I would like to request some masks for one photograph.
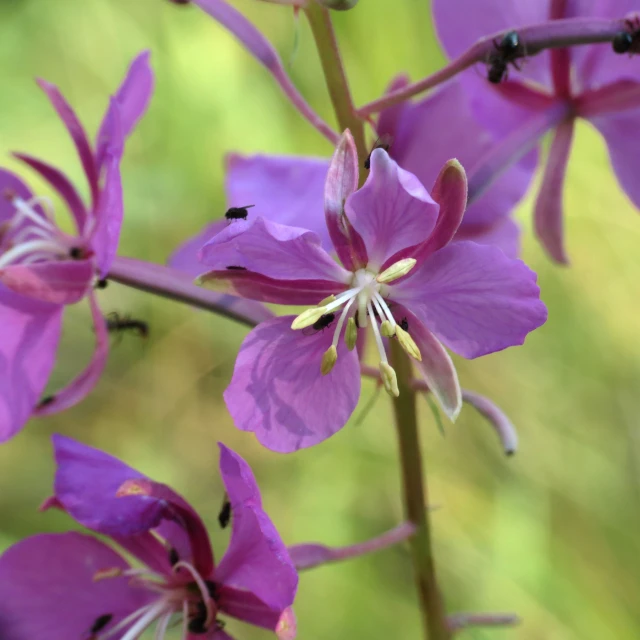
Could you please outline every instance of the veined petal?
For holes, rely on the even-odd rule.
[[[227,269],[223,271],[212,271],[201,275],[197,280],[197,284],[221,293],[257,301],[278,304],[311,306],[331,295],[337,294],[345,289],[345,285],[340,285],[333,281],[321,280],[304,280],[296,281],[271,279],[250,271]]]
[[[273,524],[262,508],[260,494],[251,469],[243,459],[220,443],[220,470],[231,505],[232,517],[232,535],[228,549],[215,571],[216,581],[246,590],[277,611],[282,611],[293,603],[298,583],[298,576],[285,546]]]
[[[366,265],[368,261],[365,247],[361,238],[355,231],[349,219],[345,214],[345,203],[349,196],[357,190],[359,178],[358,156],[354,140],[349,130],[346,130],[338,143],[330,162],[324,190],[324,207],[326,224],[331,241],[342,264],[350,271],[354,271]]]
[[[455,237],[456,241],[462,241],[469,240],[480,244],[493,245],[501,249],[506,256],[510,258],[517,258],[520,254],[520,227],[511,217],[506,217],[489,226],[477,226],[465,225],[460,227]]]
[[[241,590],[226,586],[223,586],[220,590],[220,596],[218,601],[220,610],[226,614],[243,621],[256,626],[275,631],[281,615],[281,610],[272,608],[266,604],[251,592]]]
[[[90,289],[93,273],[92,261],[88,260],[70,260],[35,263],[26,265],[20,264],[6,266],[0,270],[0,280],[5,286],[19,294],[38,300],[58,305],[74,304],[83,298]]]
[[[61,119],[65,125],[75,145],[91,190],[92,198],[94,202],[97,200],[98,192],[98,172],[93,151],[83,127],[72,108],[62,95],[58,88],[54,85],[39,78],[38,84],[46,94]]]
[[[404,102],[392,106],[385,109],[380,113],[376,127],[377,134],[381,136],[388,135],[393,138],[393,144],[395,144],[395,138],[399,126],[399,122],[402,117],[406,107],[410,103]],[[410,81],[408,74],[399,74],[392,79],[385,91],[385,95],[401,89],[408,85]],[[391,154],[396,157],[392,145]]]
[[[454,58],[462,54],[479,39],[491,34],[547,22],[549,18],[550,0],[511,0],[507,2],[500,0],[433,0],[432,8],[436,30],[441,43],[450,58]],[[521,74],[525,78],[550,88],[549,57],[547,50],[527,60],[527,64],[523,66]]]
[[[128,137],[132,132],[138,122],[147,110],[154,88],[154,79],[153,72],[149,63],[150,51],[143,51],[131,62],[124,79],[114,97],[119,109],[123,139]],[[106,149],[114,135],[113,124],[108,111],[101,125],[96,141],[96,152],[98,167],[102,166],[105,156]]]
[[[96,335],[96,345],[90,361],[85,369],[63,389],[55,393],[52,401],[35,410],[33,415],[44,416],[59,412],[73,406],[79,402],[91,392],[98,382],[102,373],[107,360],[109,348],[109,339],[106,325],[95,296],[92,292],[89,296],[89,302]]]
[[[184,499],[165,485],[153,481],[114,457],[96,449],[57,434],[53,439],[57,466],[55,481],[55,497],[68,513],[81,524],[95,531],[118,538],[134,536],[158,529],[166,519],[180,526],[164,529],[172,534],[167,536],[170,545],[180,550],[191,547],[193,561],[204,576],[209,576],[213,567],[213,560],[207,533],[199,516]]]
[[[416,316],[407,309],[398,310],[398,314],[407,318],[409,326],[408,330],[418,347],[422,357],[421,361],[416,361],[415,366],[419,369],[429,388],[450,420],[455,421],[462,407],[461,391],[456,370],[450,357],[444,348],[437,339],[422,323]]]
[[[332,250],[323,209],[323,199],[329,164],[326,159],[288,156],[270,156],[266,155],[246,156],[235,154],[229,154],[226,159],[226,170],[225,185],[228,206],[237,207],[253,204],[255,208],[251,210],[250,216],[256,215],[278,223],[305,228],[316,233],[321,239],[322,246],[328,251]]]
[[[0,637],[4,640],[33,640],[40,638],[50,640],[70,640],[90,637],[90,631],[98,619],[104,616],[112,616],[103,628],[107,632],[132,613],[147,604],[155,594],[131,585],[128,577],[119,577],[95,581],[94,574],[107,568],[130,568],[122,557],[100,541],[92,537],[71,532],[62,534],[46,534],[29,537],[9,548],[0,558]]]
[[[18,432],[28,420],[40,399],[54,364],[61,330],[62,307],[41,302],[19,295],[0,286],[0,324],[3,328],[2,339],[0,343],[0,442],[6,441]]]
[[[167,261],[169,266],[195,278],[201,274],[206,270],[206,266],[199,259],[199,252],[206,243],[219,233],[226,229],[229,223],[226,219],[220,219],[213,222],[207,225],[196,235],[190,238],[178,247],[171,255]]]
[[[351,280],[351,274],[337,264],[321,246],[319,237],[314,233],[302,228],[287,226],[256,217],[249,221],[237,220],[230,223],[225,230],[215,236],[203,247],[200,255],[202,263],[215,270],[224,270],[228,265],[238,266],[276,280],[329,280],[344,284]]]
[[[593,125],[598,129],[605,139],[614,171],[620,184],[627,195],[636,206],[640,208],[640,185],[637,178],[637,173],[634,169],[640,160],[640,149],[633,142],[635,136],[632,132],[637,131],[640,124],[640,108],[616,114],[610,114],[589,118]]]
[[[357,233],[362,237],[368,254],[369,263],[379,267],[395,260],[395,256],[404,249],[414,246],[419,242],[428,238],[435,226],[438,214],[439,207],[416,177],[398,166],[383,149],[374,149],[370,157],[371,171],[364,186],[348,198],[346,208],[347,215]]]
[[[65,175],[59,170],[45,162],[27,155],[26,154],[14,153],[15,157],[25,163],[33,169],[46,181],[55,189],[67,205],[74,219],[78,232],[82,234],[87,218],[87,210],[81,198],[73,185]]]
[[[430,331],[449,348],[467,358],[473,358],[524,343],[526,335],[547,321],[547,309],[540,299],[535,275],[522,261],[508,259],[498,248],[469,242],[460,242],[451,244],[435,253],[412,272],[406,279],[395,286],[391,285],[391,299],[407,306]]]
[[[15,206],[11,203],[14,195],[25,201],[29,201],[33,196],[32,192],[21,179],[10,171],[0,168],[0,226],[5,222],[13,218],[15,211]],[[42,211],[39,205],[36,205],[36,210],[42,215]],[[0,246],[2,242],[2,231],[0,231]]]
[[[262,444],[275,451],[290,452],[319,443],[332,435],[344,426],[357,405],[360,391],[360,371],[357,353],[346,348],[343,340],[338,341],[338,360],[330,374],[323,376],[320,371],[322,357],[331,344],[333,334],[331,327],[311,335],[290,329],[294,316],[284,316],[265,322],[250,332],[241,346],[230,385],[224,393],[225,401],[237,427],[245,431],[253,431]]]

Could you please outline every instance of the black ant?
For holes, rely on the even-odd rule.
[[[225,268],[228,270],[233,270],[242,271],[246,271],[247,269],[245,268],[247,267],[230,265]]]
[[[128,331],[135,333],[142,338],[147,338],[149,334],[149,327],[147,323],[143,321],[134,319],[129,315],[123,316],[116,312],[111,312],[106,319],[106,324],[108,332],[113,333],[118,333]]]
[[[221,509],[218,516],[218,521],[221,528],[223,529],[227,527],[230,521],[231,517],[231,503],[226,495]]]
[[[105,614],[98,617],[93,624],[89,632],[93,635],[96,634],[102,630],[110,623],[113,618],[113,614]]]
[[[612,41],[612,47],[615,53],[619,54],[630,53],[638,53],[640,41],[640,15],[635,15],[634,17],[625,19],[625,23],[630,31],[622,31],[616,34]]]
[[[180,561],[180,557],[178,551],[174,548],[172,547],[169,549],[168,556],[170,564],[172,567],[176,565]]]
[[[84,258],[84,252],[82,248],[78,247],[72,247],[69,251],[69,255],[71,259],[75,260],[79,260]]]
[[[404,330],[405,332],[408,331],[409,327],[409,325],[408,321],[406,317],[404,317],[399,324],[400,328]]]
[[[311,335],[317,332],[329,327],[333,322],[335,318],[335,313],[328,313],[323,315],[310,326],[302,330],[304,335]]]
[[[100,279],[96,282],[95,287],[97,289],[106,289],[108,285],[108,280],[106,279]]]
[[[519,36],[516,31],[508,31],[499,42],[493,41],[495,51],[490,53],[488,61],[489,68],[488,69],[487,79],[494,84],[498,84],[506,79],[508,71],[508,65],[512,64],[517,70],[521,70],[516,61],[520,53],[521,44]]]
[[[375,149],[379,148],[385,150],[383,151],[389,152],[391,145],[393,141],[393,137],[389,134],[384,134],[378,138],[364,162],[364,168],[369,171],[370,167],[370,163],[371,155]]]
[[[247,209],[256,206],[254,205],[248,205],[240,207],[232,207],[227,210],[225,214],[225,218],[230,221],[239,219],[246,220],[248,215]]]

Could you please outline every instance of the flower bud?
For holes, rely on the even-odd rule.
[[[359,0],[317,0],[318,3],[330,9],[342,11],[347,10],[354,8],[358,1]]]

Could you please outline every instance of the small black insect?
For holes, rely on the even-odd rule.
[[[82,249],[78,247],[72,247],[69,251],[69,255],[72,259],[76,260],[81,259],[84,257],[84,253]]]
[[[137,334],[140,338],[147,338],[149,334],[149,328],[148,323],[140,320],[137,320],[128,315],[122,316],[117,312],[112,312],[107,316],[106,321],[107,330],[111,333],[119,333],[127,331]]]
[[[200,601],[196,605],[196,611],[189,621],[188,625],[188,629],[190,633],[197,635],[206,633],[208,630],[206,626],[207,612],[204,602]]]
[[[246,220],[248,213],[247,209],[256,206],[254,205],[248,205],[240,207],[232,207],[227,210],[224,217],[228,220],[234,220],[239,219]]]
[[[37,408],[43,408],[51,404],[55,401],[55,396],[53,395],[49,395],[41,399],[37,405]]]
[[[106,289],[108,285],[108,280],[106,279],[101,279],[96,282],[95,288],[98,289]]]
[[[374,145],[364,162],[364,168],[369,171],[370,165],[371,155],[375,149],[379,148],[385,150],[383,151],[389,152],[389,150],[393,141],[393,137],[388,134],[384,134],[378,138],[374,144]]]
[[[172,547],[171,547],[168,554],[169,558],[170,565],[173,567],[175,565],[180,561],[180,557],[176,549]]]
[[[506,78],[509,64],[512,64],[516,69],[521,70],[517,63],[517,59],[520,53],[521,45],[519,34],[515,31],[510,31],[505,34],[499,43],[494,40],[495,51],[490,54],[488,61],[489,69],[488,67],[487,79],[494,84],[498,84]]]
[[[409,327],[409,325],[408,321],[406,317],[404,317],[399,324],[399,325],[404,331],[408,331]]]
[[[233,270],[244,271],[248,270],[244,267],[231,265],[226,267],[227,270]]]
[[[629,52],[633,44],[634,39],[632,35],[626,31],[622,31],[615,35],[612,41],[612,47],[615,53],[619,54],[623,54]]]
[[[328,313],[323,315],[315,322],[310,326],[302,330],[304,335],[312,335],[324,329],[329,327],[333,322],[335,318],[335,313]]]
[[[226,528],[230,522],[231,516],[231,504],[228,498],[226,496],[218,516],[218,521],[222,529]]]
[[[113,614],[105,614],[98,617],[95,621],[90,630],[90,634],[95,634],[99,632],[105,628],[113,618]]]

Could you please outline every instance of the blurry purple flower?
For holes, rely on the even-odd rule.
[[[201,518],[187,502],[166,485],[155,482],[111,456],[63,436],[54,436],[56,463],[55,494],[43,506],[61,508],[82,525],[109,538],[145,566],[134,569],[118,552],[94,537],[78,533],[35,535],[13,546],[0,557],[0,637],[4,640],[69,640],[73,638],[92,640],[134,640],[156,622],[156,639],[162,640],[175,614],[183,619],[183,639],[199,637],[221,640],[232,640],[219,617],[221,613],[276,632],[281,640],[291,640],[295,635],[295,620],[291,608],[299,579],[284,545],[261,504],[260,493],[249,465],[239,456],[220,443],[220,471],[231,505],[233,526],[230,544],[222,560],[215,566],[209,538]]]
[[[432,187],[444,163],[455,156],[467,170],[472,171],[499,140],[474,119],[466,94],[458,82],[452,82],[417,103],[407,103],[388,109],[382,113],[377,127],[379,135],[389,135],[393,139],[389,152],[402,168],[414,174],[428,190]],[[323,197],[329,162],[321,158],[283,157],[260,155],[245,158],[234,154],[227,158],[226,187],[229,206],[255,205],[254,212],[271,221],[294,226],[301,226],[318,234],[325,249],[332,250],[324,218]],[[519,229],[509,214],[527,190],[537,159],[536,152],[532,152],[505,172],[484,194],[468,207],[454,240],[467,240],[499,246],[510,258],[519,255]],[[202,244],[227,227],[227,222],[223,219],[211,223],[199,234],[178,248],[169,261],[173,267],[195,276],[203,271],[197,256]],[[389,88],[390,92],[407,83],[406,77],[398,77]]]
[[[633,202],[640,208],[640,183],[637,178],[640,151],[633,134],[640,126],[640,63],[638,59],[614,54],[610,45],[598,44],[567,49],[545,51],[525,61],[521,73],[512,72],[507,82],[493,86],[472,70],[465,73],[464,80],[476,113],[484,125],[505,138],[501,144],[490,151],[482,164],[485,169],[469,179],[469,192],[471,201],[482,193],[504,169],[538,144],[545,133],[553,129],[554,134],[535,208],[535,229],[548,255],[558,262],[567,262],[563,234],[562,207],[562,189],[576,118],[581,117],[590,121],[604,136],[615,172],[622,187]],[[497,2],[493,0],[434,0],[433,7],[438,34],[448,55],[455,58],[479,38],[488,34],[545,22],[550,19],[585,17],[620,18],[639,8],[636,0],[611,0],[607,2],[564,0],[510,0]]]
[[[225,400],[238,428],[255,432],[261,443],[274,450],[286,452],[314,445],[343,427],[357,404],[360,391],[360,365],[354,348],[359,330],[371,323],[380,359],[380,373],[388,393],[398,395],[395,373],[389,364],[383,338],[395,338],[416,361],[426,381],[451,420],[456,418],[462,402],[455,368],[441,343],[469,359],[522,343],[528,333],[545,322],[546,309],[540,298],[535,275],[522,262],[508,258],[500,249],[471,242],[451,242],[461,222],[466,202],[466,179],[458,162],[450,160],[438,176],[431,196],[415,176],[400,168],[381,148],[371,154],[371,172],[364,186],[358,190],[358,159],[352,137],[346,131],[332,159],[325,188],[325,214],[328,233],[342,266],[321,246],[318,235],[305,229],[280,224],[259,217],[235,221],[202,248],[202,262],[213,269],[199,281],[220,291],[265,302],[296,305],[315,305],[296,318],[287,315],[261,324],[248,335],[241,348]]]
[[[44,197],[36,197],[20,179],[9,171],[0,169],[0,321],[4,327],[0,344],[0,441],[7,440],[19,430],[33,413],[42,415],[62,410],[76,403],[90,391],[97,382],[106,360],[108,345],[105,325],[92,290],[95,281],[105,277],[116,253],[123,213],[122,190],[119,167],[125,139],[145,111],[152,93],[153,79],[148,60],[149,54],[144,52],[133,61],[121,86],[111,100],[94,145],[90,143],[76,115],[55,86],[43,81],[39,82],[72,137],[90,187],[90,204],[86,205],[68,178],[59,170],[41,160],[22,154],[14,154],[52,186],[67,205],[75,223],[76,234],[70,235],[57,226],[50,201]],[[67,388],[38,405],[55,360],[64,305],[73,304],[88,296],[96,331],[97,346],[90,364]]]

